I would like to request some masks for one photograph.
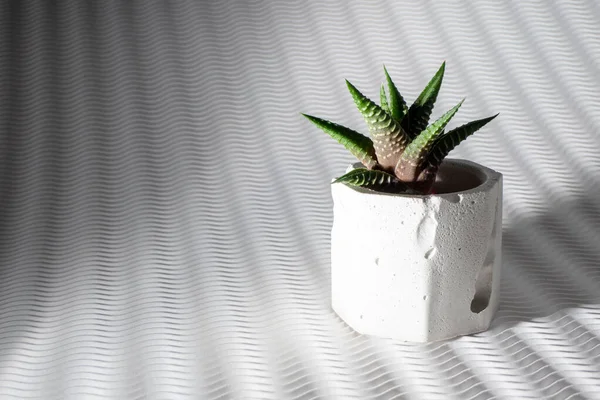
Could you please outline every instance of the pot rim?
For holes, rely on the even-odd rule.
[[[433,198],[442,198],[450,196],[462,195],[481,192],[489,190],[502,178],[502,174],[494,170],[469,160],[448,158],[444,160],[440,166],[440,170],[445,167],[453,166],[473,173],[482,182],[474,186],[466,189],[447,192],[421,195],[421,194],[392,193],[375,191],[375,190],[358,187],[353,187],[340,183],[336,183],[343,185],[360,194],[409,198],[426,199]],[[347,171],[358,168],[364,168],[364,165],[359,162],[350,165]],[[436,183],[438,183],[439,174],[436,178]]]

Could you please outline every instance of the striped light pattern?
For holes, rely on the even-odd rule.
[[[304,1],[146,1],[0,1],[0,399],[443,399],[600,399],[600,70],[600,8],[595,1],[446,0]],[[504,244],[500,310],[489,332],[446,342],[416,345],[363,337],[350,330],[330,309],[329,238],[332,221],[330,182],[356,160],[340,144],[308,124],[299,112],[322,115],[360,131],[364,124],[344,86],[345,77],[374,97],[384,64],[410,105],[445,58],[448,65],[432,121],[461,97],[469,98],[453,122],[457,124],[500,112],[494,123],[459,146],[449,156],[470,159],[504,173]]]

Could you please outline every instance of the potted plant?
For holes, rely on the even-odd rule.
[[[482,331],[488,328],[498,305],[501,260],[502,198],[502,177],[500,173],[472,162],[445,158],[453,148],[497,116],[476,120],[446,132],[445,127],[463,103],[464,99],[429,126],[429,118],[440,89],[445,69],[445,62],[409,108],[384,67],[388,91],[381,85],[379,106],[346,80],[347,86],[370,131],[371,138],[343,126],[309,115],[304,116],[347,148],[360,162],[350,166],[344,175],[332,181],[332,190],[334,219],[331,235],[331,263],[332,307],[343,320],[359,333],[407,341],[425,342],[441,340]]]

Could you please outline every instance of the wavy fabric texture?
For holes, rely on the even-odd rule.
[[[186,1],[17,1],[0,3],[0,399],[8,399],[512,399],[600,399],[600,35],[600,6],[595,1],[431,1]],[[343,82],[345,77],[374,100],[383,79],[384,63],[409,105],[444,59],[448,65],[433,119],[466,95],[466,101],[450,127],[500,112],[499,118],[450,153],[452,157],[472,159],[505,174],[504,264],[501,307],[491,330],[482,334],[429,345],[402,344],[356,335],[330,310],[329,239],[332,220],[329,182],[353,160],[340,145],[299,116],[303,111],[367,132]]]

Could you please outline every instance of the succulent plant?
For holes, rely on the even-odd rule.
[[[498,115],[470,122],[446,132],[446,126],[461,106],[464,99],[428,126],[430,117],[442,83],[445,67],[445,61],[413,104],[409,108],[393,81],[384,65],[384,72],[388,90],[387,94],[383,83],[380,90],[380,101],[379,105],[362,94],[356,87],[346,80],[347,85],[356,105],[367,123],[372,139],[358,132],[338,124],[306,114],[301,114],[344,146],[361,162],[364,167],[352,170],[334,181],[384,192],[430,194],[432,189],[438,169],[446,156],[461,142],[484,126]]]

